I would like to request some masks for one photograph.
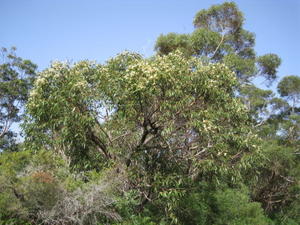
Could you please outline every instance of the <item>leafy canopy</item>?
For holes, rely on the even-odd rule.
[[[278,68],[281,62],[280,58],[275,54],[268,54],[261,56],[256,56],[254,48],[255,44],[255,35],[243,28],[244,18],[242,13],[234,2],[225,2],[222,4],[214,5],[208,9],[201,10],[195,15],[194,22],[195,31],[190,34],[180,34],[172,33],[159,36],[156,43],[155,48],[158,54],[163,55],[179,49],[187,55],[199,57],[205,61],[214,62],[222,62],[235,72],[237,76],[242,83],[247,82],[255,76],[262,75],[271,82],[276,78],[277,67]]]
[[[1,52],[0,66],[0,150],[8,149],[13,147],[14,141],[14,137],[17,134],[10,129],[12,123],[21,121],[21,112],[22,107],[26,101],[28,96],[28,92],[31,86],[36,73],[37,66],[30,61],[21,58],[16,56],[15,53],[16,48],[12,48],[11,50],[7,50],[6,48],[2,48],[0,52]]]

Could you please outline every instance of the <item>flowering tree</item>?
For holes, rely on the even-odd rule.
[[[140,193],[141,201],[139,207],[143,208],[146,203],[160,196],[167,198],[175,198],[186,191],[192,180],[214,179],[217,183],[221,179],[238,179],[242,168],[246,168],[256,148],[255,140],[248,127],[249,119],[244,106],[234,95],[234,88],[237,83],[234,73],[222,64],[203,65],[198,58],[187,59],[183,53],[177,52],[163,56],[158,56],[149,60],[132,53],[123,53],[112,59],[104,65],[99,65],[85,61],[72,65],[57,62],[41,73],[36,80],[27,105],[27,110],[30,116],[27,125],[28,142],[37,146],[50,147],[67,158],[75,168],[105,168],[110,162],[117,166],[117,171],[127,171],[130,183],[130,187]],[[169,204],[168,217],[172,217],[172,208]]]

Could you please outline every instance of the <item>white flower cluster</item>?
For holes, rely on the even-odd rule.
[[[46,82],[46,78],[42,76],[41,76],[37,78],[35,82],[35,85],[38,86],[42,85]]]
[[[87,87],[88,85],[87,81],[83,80],[82,81],[78,81],[74,86],[74,87],[81,88],[83,89]]]
[[[33,98],[38,95],[38,93],[36,89],[33,89],[29,94],[30,98]]]

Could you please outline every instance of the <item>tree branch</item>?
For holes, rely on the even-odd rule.
[[[0,138],[4,136],[7,132],[10,126],[8,118],[5,122],[4,126],[0,134]]]
[[[92,143],[93,141],[95,145],[96,144],[105,156],[107,159],[111,159],[112,157],[108,151],[107,152],[107,148],[104,142],[91,131],[89,131],[89,138],[90,136]]]
[[[225,37],[224,33],[221,37],[221,40],[218,45],[213,54],[211,58],[213,58],[217,52],[224,40],[224,35]]]

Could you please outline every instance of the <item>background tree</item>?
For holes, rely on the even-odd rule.
[[[268,54],[258,57],[256,56],[254,48],[255,42],[255,38],[254,34],[248,31],[243,28],[244,18],[242,13],[234,2],[226,2],[219,5],[215,5],[206,10],[201,10],[195,15],[194,22],[195,31],[189,35],[172,33],[165,35],[161,35],[157,40],[155,47],[158,54],[167,54],[177,49],[184,49],[184,53],[194,56],[203,58],[205,61],[225,63],[229,68],[236,72],[236,74],[240,81],[245,82],[257,75],[262,75],[270,81],[274,80],[276,77],[277,69],[281,62],[280,58],[274,54]]]
[[[299,103],[300,97],[300,78],[299,76],[291,75],[283,78],[278,85],[278,91],[282,97],[284,97],[292,101],[292,111],[294,114],[295,108],[297,103]]]
[[[300,125],[299,112],[297,105],[299,88],[296,84],[300,77],[294,76],[286,76],[278,83],[278,91],[283,98],[273,97],[264,102],[266,114],[265,112],[263,122],[256,125],[256,130],[262,140],[262,144],[266,158],[266,164],[260,168],[261,174],[259,177],[258,182],[253,189],[253,198],[257,201],[261,201],[265,210],[272,218],[276,218],[280,221],[287,221],[282,224],[296,224],[300,222],[300,218],[296,212],[298,210],[300,200],[299,195],[299,183],[300,177],[299,170],[299,155]]]
[[[31,86],[32,86],[32,82],[36,74],[36,70],[37,66],[30,61],[21,58],[16,56],[15,53],[16,48],[11,48],[11,50],[7,50],[6,48],[1,48],[0,75],[0,149],[2,150],[7,149],[12,147],[14,143],[14,138],[16,135],[15,131],[10,130],[12,123],[21,121],[22,108],[28,97],[28,93]]]

